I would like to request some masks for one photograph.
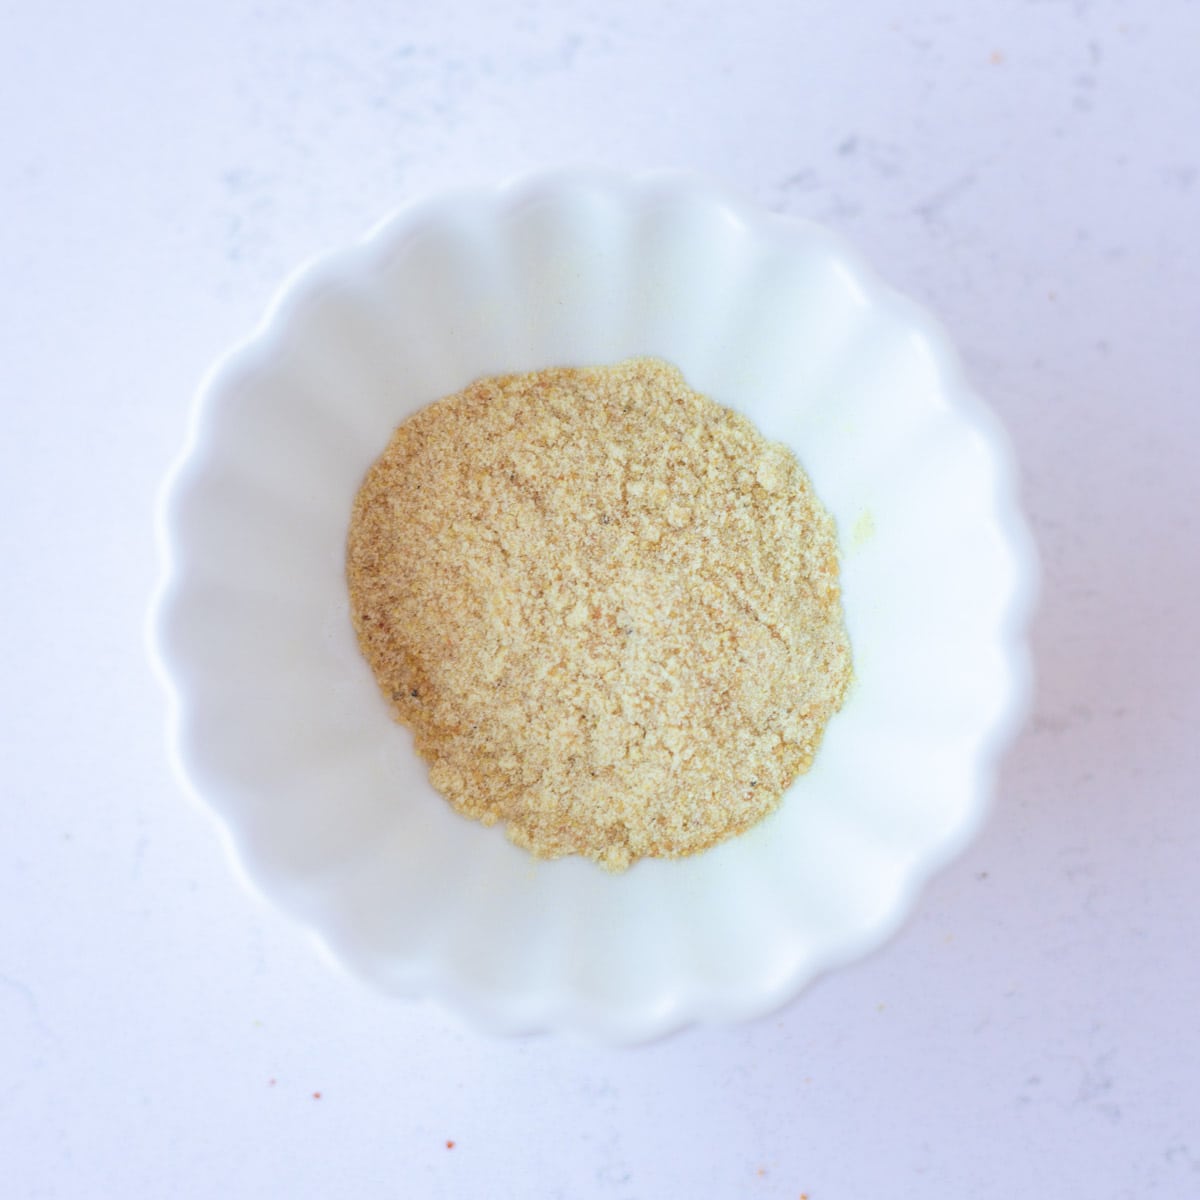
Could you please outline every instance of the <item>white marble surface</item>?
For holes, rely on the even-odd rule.
[[[51,0],[0,16],[0,340],[2,592],[0,734],[0,1194],[16,1197],[766,1197],[824,1199],[1200,1196],[1200,691],[1197,366],[1200,337],[1200,3],[880,0],[647,6],[627,0],[489,6],[367,2],[84,5]],[[824,219],[855,241],[889,279],[939,312],[1016,441],[1046,580],[1034,636],[1040,676],[1035,718],[1005,764],[992,820],[972,850],[937,879],[904,932],[873,958],[822,981],[776,1017],[741,1027],[695,1030],[644,1049],[616,1052],[557,1037],[499,1043],[470,1033],[431,1007],[388,1003],[327,969],[292,926],[241,891],[208,822],[184,801],[162,755],[163,703],[144,659],[141,624],[156,568],[149,515],[157,483],[182,439],[190,391],[211,359],[252,325],[280,277],[312,252],[347,241],[391,208],[443,185],[568,162],[700,168],[773,207]]]

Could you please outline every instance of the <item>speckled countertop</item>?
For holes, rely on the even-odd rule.
[[[914,0],[659,6],[620,0],[458,8],[427,3],[49,3],[7,12],[0,41],[0,361],[3,602],[0,656],[0,1194],[16,1197],[762,1197],[817,1200],[1197,1197],[1200,1193],[1200,596],[1198,348],[1200,344],[1200,4]],[[968,854],[938,877],[902,934],[870,959],[823,980],[777,1016],[741,1027],[694,1030],[643,1050],[614,1052],[560,1037],[498,1043],[466,1031],[434,1008],[388,1003],[325,968],[289,923],[242,892],[208,823],[185,802],[162,754],[163,704],[142,652],[143,613],[156,571],[149,513],[160,476],[182,439],[189,396],[209,361],[252,326],[281,276],[313,252],[348,241],[387,211],[440,186],[568,162],[697,168],[769,206],[824,220],[852,239],[887,278],[940,314],[1015,441],[1044,572],[1035,716],[1005,763],[992,820]]]

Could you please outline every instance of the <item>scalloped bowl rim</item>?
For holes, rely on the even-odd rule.
[[[581,996],[564,997],[532,1014],[506,1010],[489,996],[458,987],[452,979],[430,972],[423,985],[388,989],[409,999],[433,999],[481,1030],[508,1035],[567,1029],[613,1043],[642,1042],[694,1024],[756,1019],[791,1001],[815,976],[870,953],[888,940],[909,916],[924,885],[974,838],[988,808],[1000,756],[1016,735],[1029,710],[1032,693],[1032,659],[1026,636],[1039,589],[1036,552],[1018,503],[1017,469],[1008,436],[991,410],[965,382],[958,355],[940,323],[923,308],[885,283],[840,236],[812,221],[766,212],[730,193],[729,189],[692,173],[661,171],[630,174],[571,168],[522,176],[500,185],[459,188],[398,209],[349,246],[316,255],[292,272],[275,292],[256,328],[215,362],[202,379],[190,407],[185,439],[161,486],[155,504],[155,533],[161,568],[146,622],[147,653],[168,700],[167,743],[171,765],[186,794],[214,821],[237,875],[251,893],[277,906],[269,881],[253,876],[245,851],[215,797],[206,795],[183,751],[183,734],[189,717],[188,700],[177,678],[164,619],[179,576],[179,559],[171,526],[172,496],[212,432],[205,419],[213,397],[250,365],[270,362],[284,336],[293,308],[331,283],[349,279],[450,204],[483,203],[499,208],[579,187],[700,197],[718,206],[761,240],[798,239],[822,246],[852,277],[871,307],[883,307],[902,320],[928,349],[952,409],[986,441],[996,474],[996,520],[1015,568],[1014,583],[997,638],[1005,649],[1008,689],[1001,709],[979,744],[968,811],[956,828],[909,863],[892,909],[870,929],[819,957],[800,958],[766,984],[761,979],[741,991],[683,996],[653,1012],[594,1008]],[[380,980],[346,948],[291,913],[330,963],[379,987]]]

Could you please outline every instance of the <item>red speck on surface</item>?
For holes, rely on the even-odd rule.
[[[312,1095],[315,1100],[320,1100],[323,1093],[316,1091]]]
[[[275,1086],[277,1082],[275,1078],[270,1078],[268,1081],[268,1086],[273,1087]]]
[[[456,1144],[454,1140],[446,1140],[445,1145],[447,1150],[451,1150],[454,1149]]]

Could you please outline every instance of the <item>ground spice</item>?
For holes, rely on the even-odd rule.
[[[677,369],[654,359],[636,359],[610,367],[553,370],[482,380],[427,407],[400,425],[355,497],[348,543],[347,574],[358,641],[397,719],[412,729],[434,785],[458,811],[489,824],[504,820],[510,838],[539,856],[584,855],[620,870],[642,856],[685,856],[747,829],[775,808],[788,784],[811,764],[829,717],[841,706],[852,668],[840,601],[835,529],[790,450],[764,440],[747,419],[692,391]]]

